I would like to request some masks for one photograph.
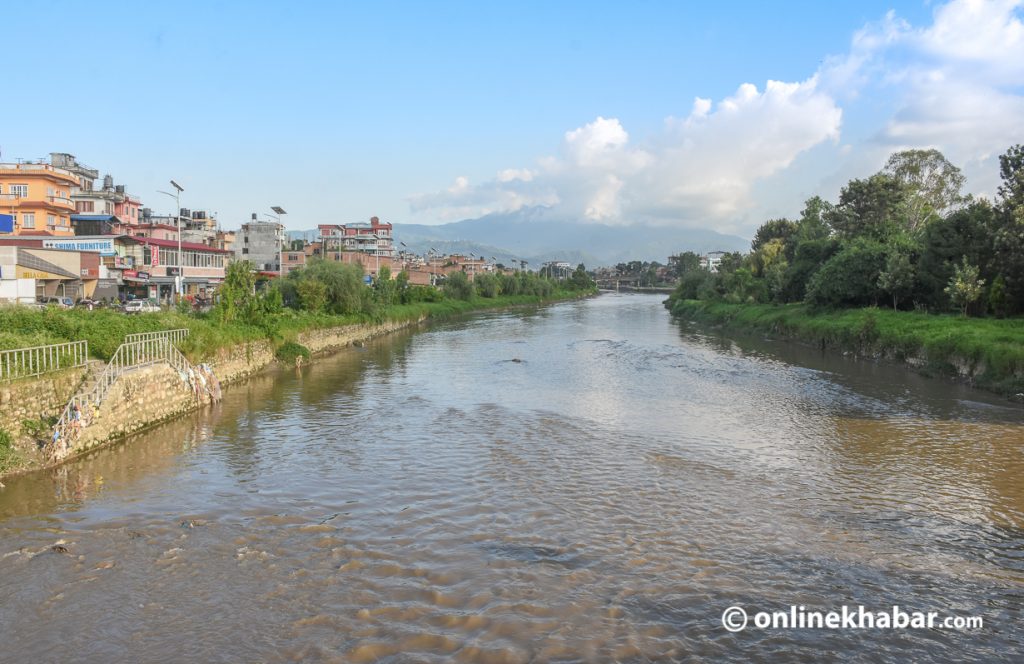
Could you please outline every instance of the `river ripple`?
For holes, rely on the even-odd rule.
[[[844,656],[865,661],[1018,661],[1024,649],[1024,416],[1018,406],[882,365],[855,362],[757,338],[736,340],[671,320],[656,297],[607,295],[527,312],[493,313],[382,339],[303,368],[268,373],[226,391],[223,403],[49,473],[11,479],[0,495],[0,661],[345,661],[503,662],[552,661],[822,661]],[[724,630],[719,621],[724,608],[833,610],[851,604],[884,611],[892,606],[985,618],[978,631]]]

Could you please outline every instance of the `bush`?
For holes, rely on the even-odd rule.
[[[885,245],[874,240],[859,239],[852,242],[823,265],[809,281],[807,291],[807,299],[809,303],[821,307],[832,307],[876,305],[883,294],[878,285],[879,276],[886,266],[887,250]]]
[[[298,343],[289,341],[281,345],[275,353],[275,357],[282,362],[293,363],[300,357],[307,360],[312,356],[309,349]]]
[[[16,456],[16,452],[13,445],[13,441],[11,435],[6,431],[0,428],[0,472],[6,471],[14,463]]]
[[[498,296],[500,292],[500,284],[496,277],[491,274],[484,273],[476,275],[474,282],[474,286],[477,294],[485,298],[493,298]]]
[[[467,301],[472,299],[474,290],[465,273],[461,272],[453,272],[446,277],[443,287],[445,295],[457,300]]]

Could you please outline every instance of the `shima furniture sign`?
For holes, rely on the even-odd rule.
[[[82,239],[71,238],[67,239],[47,239],[43,241],[43,247],[53,249],[72,251],[97,252],[105,256],[113,256],[115,252],[113,239]]]

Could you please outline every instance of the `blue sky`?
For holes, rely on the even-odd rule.
[[[798,213],[802,199],[817,192],[833,198],[847,178],[873,173],[895,147],[938,147],[961,166],[978,194],[994,191],[995,155],[1023,139],[1021,123],[1024,47],[1018,2],[869,2],[834,3],[682,2],[388,3],[18,3],[4,8],[6,45],[17,48],[17,65],[6,68],[7,87],[50,102],[44,105],[7,100],[0,124],[0,147],[4,161],[64,151],[113,176],[157,211],[169,209],[169,199],[156,193],[173,177],[186,188],[183,206],[217,211],[224,227],[235,227],[252,213],[279,204],[289,210],[288,227],[363,220],[375,214],[387,220],[433,223],[545,204],[566,217],[625,224],[639,221],[709,227],[746,234],[768,215]],[[937,111],[945,94],[964,109]]]

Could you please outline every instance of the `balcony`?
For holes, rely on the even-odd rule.
[[[75,208],[74,202],[69,198],[58,196],[47,196],[46,198],[49,203],[53,205],[59,206],[63,206],[71,208]]]

